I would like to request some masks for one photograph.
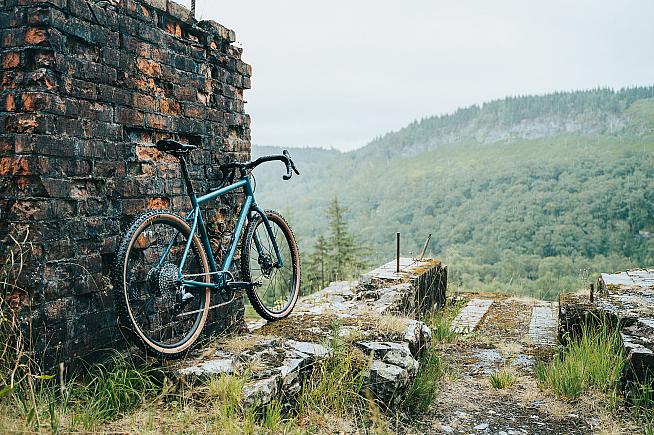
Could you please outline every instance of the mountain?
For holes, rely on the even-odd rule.
[[[450,266],[450,286],[478,290],[506,291],[548,298],[586,286],[598,272],[654,265],[654,142],[654,86],[618,90],[600,89],[535,96],[512,97],[458,110],[452,114],[426,118],[373,140],[366,147],[346,153],[312,148],[289,149],[302,175],[282,183],[283,166],[264,165],[255,172],[258,181],[257,200],[266,207],[277,208],[289,218],[305,253],[310,251],[316,236],[325,232],[324,210],[335,196],[348,210],[346,217],[357,239],[371,247],[375,263],[393,258],[395,231],[402,232],[402,254],[417,255],[429,233],[433,234],[427,253],[445,260]],[[253,156],[279,152],[281,147],[253,147]]]

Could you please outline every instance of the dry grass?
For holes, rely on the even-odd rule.
[[[384,333],[391,333],[404,334],[406,331],[411,320],[411,319],[405,317],[401,317],[389,315],[380,315],[373,318],[377,325],[378,330]]]
[[[235,335],[219,339],[213,345],[215,347],[237,355],[254,348],[263,340],[268,340],[275,339],[275,337],[264,335],[257,335],[247,334],[245,335]]]

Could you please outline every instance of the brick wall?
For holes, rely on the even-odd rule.
[[[243,90],[250,87],[251,68],[241,60],[241,49],[233,45],[235,33],[212,21],[195,22],[186,8],[167,0],[120,0],[100,2],[77,0],[0,0],[0,55],[2,88],[0,96],[0,253],[3,259],[13,250],[14,266],[8,266],[14,274],[18,272],[18,248],[14,241],[27,239],[18,286],[28,293],[14,289],[14,305],[21,305],[26,332],[30,328],[37,353],[47,366],[120,343],[107,278],[121,234],[133,216],[147,208],[171,208],[178,210],[188,208],[177,160],[158,153],[151,145],[160,138],[169,137],[200,146],[192,155],[191,174],[198,192],[212,185],[216,165],[228,156],[247,161],[250,151],[249,117],[244,111]],[[242,318],[242,305],[214,316],[215,327],[226,328],[231,320]],[[228,205],[219,205],[207,210],[214,223],[225,215]]]

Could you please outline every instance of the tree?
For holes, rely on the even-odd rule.
[[[305,277],[304,282],[305,293],[309,294],[317,290],[324,288],[329,282],[329,272],[332,268],[330,263],[328,243],[326,239],[323,235],[319,235],[316,240],[313,252],[308,255],[303,268]]]
[[[336,197],[325,212],[328,219],[328,236],[322,235],[317,236],[313,251],[307,257],[303,267],[305,293],[311,293],[327,286],[329,282],[354,278],[359,273],[369,265],[368,259],[369,249],[357,242],[350,233],[348,224],[344,217],[347,210],[339,204]]]

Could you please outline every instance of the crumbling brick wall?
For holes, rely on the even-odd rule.
[[[112,298],[107,279],[122,232],[134,215],[148,208],[170,208],[183,211],[188,205],[176,159],[159,154],[152,146],[160,138],[169,137],[200,146],[192,155],[191,175],[198,192],[211,187],[217,164],[229,156],[245,161],[250,155],[249,117],[244,111],[243,89],[249,89],[251,68],[241,60],[241,49],[233,45],[235,33],[212,21],[196,22],[185,7],[167,0],[120,0],[100,2],[77,0],[0,0],[1,61],[0,129],[0,254],[4,259],[27,236],[18,286],[28,292],[14,291],[14,305],[21,305],[38,354],[47,365],[85,355],[99,347],[106,348],[119,342]],[[213,316],[214,327],[224,328],[243,317],[241,302]],[[212,221],[220,220],[227,207],[223,205],[208,209]],[[14,256],[14,273],[19,260]]]

